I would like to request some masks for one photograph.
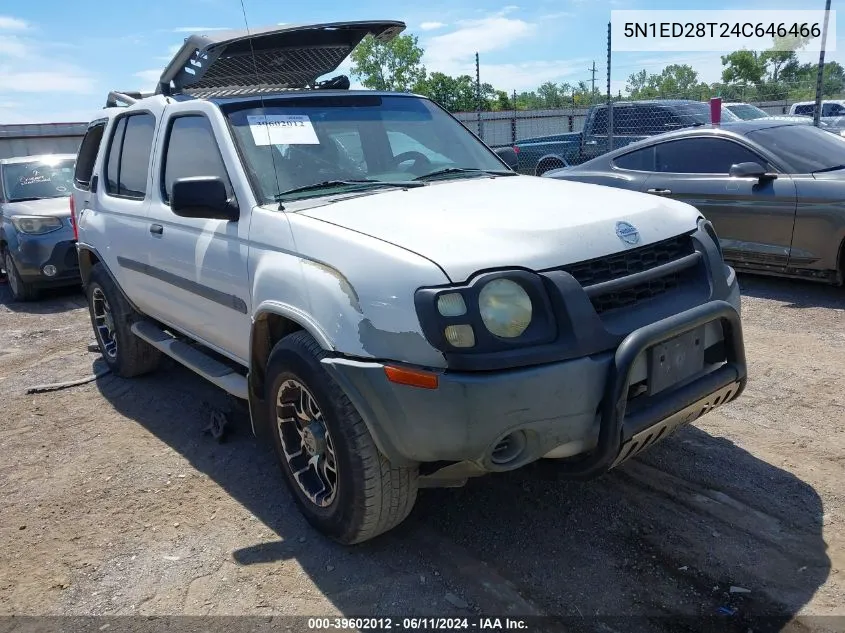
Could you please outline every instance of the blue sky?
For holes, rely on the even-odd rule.
[[[188,33],[212,28],[244,28],[244,17],[239,0],[145,0],[141,2],[105,3],[100,0],[41,0],[37,2],[4,3],[0,8],[0,124],[90,120],[104,103],[108,90],[151,89],[162,69]],[[596,60],[596,83],[603,91],[606,85],[606,27],[612,9],[796,9],[794,0],[651,0],[512,0],[430,0],[406,4],[379,0],[300,2],[282,3],[274,0],[244,0],[248,24],[254,27],[274,24],[369,19],[402,19],[426,50],[426,69],[454,74],[474,73],[474,52],[480,53],[482,80],[506,91],[530,89],[546,81],[590,80],[589,66]],[[655,73],[668,63],[690,63],[706,82],[718,80],[721,70],[718,52],[663,53],[614,53],[612,91],[624,90],[626,77],[643,67]],[[803,61],[817,59],[817,53],[801,53]],[[843,62],[839,49],[826,57]],[[821,10],[824,0],[813,0]],[[802,3],[801,8],[815,8]]]

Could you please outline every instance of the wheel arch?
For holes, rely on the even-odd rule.
[[[267,423],[264,402],[266,398],[266,369],[272,349],[282,338],[298,331],[305,331],[325,350],[334,351],[334,346],[328,336],[318,324],[304,312],[286,304],[274,302],[266,302],[259,307],[253,317],[250,338],[250,352],[248,382],[249,403],[252,420],[253,433],[257,436],[263,436],[267,429]]]
[[[560,167],[565,167],[569,166],[568,161],[563,157],[557,154],[546,154],[538,160],[535,170],[535,175],[540,176],[546,171],[548,171],[552,168],[541,170],[542,165],[552,163],[560,163]]]
[[[94,248],[84,244],[78,244],[77,247],[79,266],[83,286],[87,285],[91,271],[96,263],[102,263],[110,275],[114,278],[110,271]]]

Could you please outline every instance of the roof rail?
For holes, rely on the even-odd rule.
[[[206,35],[195,34],[188,37],[161,75],[156,93],[165,95],[201,93],[211,91],[237,91],[247,89],[258,90],[272,87],[276,89],[301,89],[313,87],[318,78],[335,70],[365,36],[370,35],[382,41],[390,41],[405,29],[405,23],[398,21],[354,21],[319,24],[275,26],[245,31],[231,31]]]
[[[146,93],[127,91],[111,91],[108,95],[105,108],[121,106],[121,104],[127,106],[134,104],[139,100],[151,95],[151,93]]]

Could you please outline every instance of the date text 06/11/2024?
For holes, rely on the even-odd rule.
[[[466,618],[462,617],[452,618],[421,617],[417,618],[362,617],[356,618],[339,618],[320,617],[308,619],[308,629],[318,631],[344,630],[373,631],[397,630],[406,631],[433,630],[481,630],[490,631],[523,630],[529,629],[526,621],[518,618],[508,618],[482,617]]]

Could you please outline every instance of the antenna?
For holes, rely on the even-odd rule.
[[[273,144],[268,142],[267,147],[270,156],[273,169],[277,195],[281,193],[281,190],[278,179],[278,173],[275,162],[275,154]],[[253,40],[249,37],[249,42],[250,50],[256,81],[256,85],[260,85],[260,75],[258,69]],[[244,0],[240,0],[245,26],[249,36],[249,26],[244,3]],[[265,111],[265,104],[263,96],[260,96],[261,109]],[[270,140],[270,132],[269,127],[265,126],[268,136],[268,141]],[[279,202],[279,210],[283,209],[281,202]]]

